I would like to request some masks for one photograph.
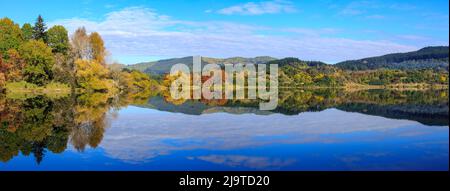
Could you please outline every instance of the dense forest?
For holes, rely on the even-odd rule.
[[[449,46],[438,46],[436,47],[426,47],[417,51],[404,53],[400,53],[390,54],[382,56],[341,62],[336,64],[336,66],[343,69],[354,70],[369,70],[385,68],[388,69],[425,69],[448,70],[449,54]]]
[[[43,19],[40,15],[33,26],[27,22],[21,27],[8,18],[4,18],[0,19],[0,91],[15,92],[63,92],[92,93],[97,92],[108,93],[149,91],[149,89],[154,88],[156,82],[147,75],[135,70],[123,69],[120,64],[116,64],[108,63],[108,53],[104,45],[104,41],[98,32],[88,33],[84,27],[79,28],[69,37],[68,32],[63,26],[55,25],[48,29]]]
[[[281,87],[316,86],[323,86],[340,87],[344,86],[348,87],[367,86],[389,86],[399,88],[397,87],[409,86],[422,87],[435,85],[448,86],[448,62],[447,65],[447,70],[439,68],[419,69],[412,68],[410,69],[395,69],[385,68],[361,70],[348,70],[335,65],[331,65],[320,62],[302,61],[295,58],[288,58],[284,59],[267,62],[269,64],[279,64],[280,69],[279,74],[279,79]]]

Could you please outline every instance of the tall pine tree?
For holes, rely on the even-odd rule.
[[[35,25],[33,29],[33,39],[38,40],[44,40],[42,41],[47,42],[47,36],[46,31],[47,27],[45,25],[43,18],[39,15],[36,21]]]

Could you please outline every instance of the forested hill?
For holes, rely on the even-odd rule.
[[[346,70],[352,70],[356,71],[361,70],[389,69],[408,70],[423,69],[442,70],[449,71],[449,46],[436,46],[434,47],[426,47],[416,51],[404,53],[397,53],[374,57],[366,58],[358,60],[354,60],[344,61],[331,66]],[[305,64],[310,67],[318,67],[326,65],[326,63],[318,61],[303,61],[297,58],[286,58],[278,60],[274,58],[266,56],[262,56],[260,57],[250,58],[236,57],[223,59],[202,57],[202,64],[214,63],[221,64],[249,63],[260,64],[266,63],[269,64],[279,64],[281,67],[287,65]],[[192,57],[184,57],[182,58],[176,58],[161,60],[153,62],[145,62],[127,66],[130,69],[135,69],[150,74],[154,74],[158,75],[162,74],[169,73],[172,66],[178,63],[192,64]]]
[[[297,58],[289,57],[287,58],[277,60],[273,60],[265,63],[268,64],[278,64],[280,68],[281,67],[286,66],[303,65],[311,67],[316,67],[328,65],[326,63],[318,61],[304,61]]]
[[[388,69],[425,69],[448,70],[449,62],[449,46],[437,46],[435,47],[426,47],[416,51],[404,53],[398,53],[375,57],[366,58],[358,60],[354,60],[341,62],[336,64],[336,66],[342,69],[351,70],[368,70],[385,68]]]
[[[259,64],[278,64],[279,68],[279,84],[283,87],[320,86],[335,87],[369,85],[398,85],[409,84],[410,86],[443,85],[448,86],[449,46],[443,47],[428,47],[414,52],[390,54],[382,56],[351,61],[347,61],[336,64],[328,64],[318,61],[306,61],[290,57],[289,58],[277,59],[270,57],[264,57],[246,58],[238,57],[222,59],[202,57],[202,65],[215,63],[222,66],[225,64],[248,63]],[[184,57],[157,61],[127,66],[128,69],[136,69],[155,76],[161,77],[165,74],[169,73],[172,66],[179,63],[187,64],[191,69],[192,65],[192,57]]]
[[[135,69],[149,74],[158,75],[162,74],[169,73],[172,66],[179,63],[187,64],[191,67],[193,62],[193,58],[191,55],[190,57],[176,58],[161,60],[153,62],[145,62],[127,66],[128,69]],[[213,63],[220,64],[227,64],[246,63],[261,64],[266,63],[270,61],[276,60],[275,58],[264,56],[259,57],[249,58],[235,57],[223,59],[217,58],[202,57],[202,64],[209,64]]]

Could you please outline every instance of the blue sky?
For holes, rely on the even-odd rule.
[[[214,57],[252,56],[297,57],[307,60],[320,60],[332,63],[340,61],[397,52],[409,51],[432,45],[449,45],[449,2],[445,0],[432,0],[428,1],[414,0],[394,0],[390,1],[374,0],[341,0],[337,1],[325,0],[304,0],[300,1],[278,0],[249,1],[231,0],[224,1],[214,0],[172,0],[168,1],[156,0],[149,1],[143,0],[128,1],[122,0],[111,1],[101,0],[62,1],[58,0],[20,0],[14,1],[0,0],[0,17],[8,17],[20,24],[28,22],[33,23],[38,14],[42,14],[48,25],[64,25],[71,33],[79,26],[85,26],[88,31],[97,31],[103,36],[112,60],[127,64],[164,58],[198,55]]]

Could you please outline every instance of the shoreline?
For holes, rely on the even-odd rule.
[[[378,90],[376,89],[385,90],[407,91],[416,91],[437,90],[442,90],[449,89],[449,85],[439,84],[403,84],[381,85],[374,85],[354,84],[347,84],[343,86],[302,86],[292,87],[282,86],[278,88],[281,89],[312,89],[310,90],[319,89],[342,89],[346,91],[351,91],[372,90]]]

